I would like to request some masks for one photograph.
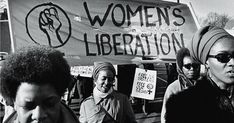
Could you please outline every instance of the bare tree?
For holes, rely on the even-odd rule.
[[[215,12],[211,12],[209,13],[208,13],[206,18],[201,18],[200,20],[201,26],[212,25],[217,26],[223,28],[224,28],[226,24],[226,23],[232,18],[225,14],[219,14]]]

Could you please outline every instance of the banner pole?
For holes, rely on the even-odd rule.
[[[194,16],[195,23],[198,29],[201,28],[198,18],[195,12],[191,2],[188,3],[190,4],[188,4],[191,11],[193,18]]]
[[[5,0],[7,1],[7,12],[8,16],[7,14],[8,18],[8,22],[10,33],[11,47],[11,52],[15,52],[15,45],[13,37],[13,33],[11,19],[11,15],[10,17],[11,14],[10,13],[9,0]]]

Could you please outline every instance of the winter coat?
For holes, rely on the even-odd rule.
[[[77,116],[73,113],[73,112],[67,105],[62,102],[59,104],[61,105],[60,116],[59,123],[79,123]],[[14,123],[17,118],[17,112],[15,111],[10,115],[9,116],[4,123]]]
[[[82,123],[127,123],[131,123],[136,122],[134,113],[128,99],[128,97],[116,91],[113,91],[112,93],[105,98],[102,99],[94,97],[92,95],[84,100],[81,105],[80,110],[80,114],[79,121]]]
[[[206,77],[201,80],[197,81],[196,85],[176,94],[171,96],[166,104],[167,111],[165,116],[166,120],[166,123],[234,123],[234,109],[232,103],[230,103],[234,101],[233,94],[231,99],[227,94],[226,91],[221,90],[212,80]]]

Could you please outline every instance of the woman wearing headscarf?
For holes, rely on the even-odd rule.
[[[165,123],[165,119],[166,107],[165,105],[167,101],[170,96],[179,92],[192,86],[194,86],[197,80],[200,76],[200,63],[197,62],[193,60],[190,56],[189,49],[185,48],[181,48],[177,53],[176,58],[177,69],[178,75],[178,79],[176,80],[168,86],[164,95],[163,104],[161,114],[161,123]]]
[[[167,109],[166,120],[167,123],[234,123],[234,97],[233,93],[234,77],[234,37],[225,31],[224,29],[212,26],[206,26],[197,31],[194,36],[192,40],[191,45],[189,49],[192,56],[195,60],[201,63],[206,66],[207,72],[207,76],[202,79],[203,80],[198,80],[196,85],[179,93],[175,95],[170,97],[166,105]]]
[[[94,64],[93,73],[93,77],[95,86],[93,90],[93,94],[82,102],[80,109],[80,115],[79,119],[81,123],[132,123],[136,122],[134,113],[131,106],[127,96],[120,93],[114,90],[113,87],[115,80],[116,72],[114,67],[111,63],[107,62],[95,62]]]

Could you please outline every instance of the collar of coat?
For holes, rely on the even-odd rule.
[[[99,102],[101,102],[105,99],[112,98],[114,98],[114,96],[116,92],[113,90],[113,92],[107,96],[105,97],[107,98],[102,98],[95,96],[93,96],[95,104],[97,105],[101,103]]]

